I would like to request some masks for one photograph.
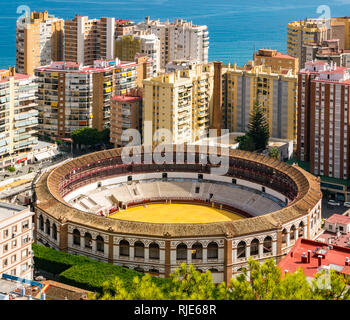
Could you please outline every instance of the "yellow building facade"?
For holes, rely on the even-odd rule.
[[[160,129],[166,129],[170,131],[172,135],[172,143],[181,143],[185,142],[190,143],[207,136],[211,123],[210,115],[212,114],[213,106],[213,93],[214,67],[212,63],[201,63],[170,73],[166,73],[154,78],[147,79],[143,81],[144,90],[143,103],[143,141],[146,145],[151,143],[153,136],[156,144],[164,140],[160,132],[157,136],[156,130]]]
[[[274,138],[287,139],[292,140],[296,143],[297,132],[296,128],[297,114],[297,74],[291,70],[286,71],[281,74],[272,72],[270,67],[258,66],[250,66],[240,67],[227,65],[223,70],[223,100],[224,126],[231,132],[247,132],[251,112],[256,103],[261,104],[270,128],[270,136]]]

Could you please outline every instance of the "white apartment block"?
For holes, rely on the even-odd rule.
[[[8,70],[0,70],[0,168],[4,168],[17,163],[30,152],[32,151],[33,147],[37,145],[38,141],[36,135],[36,129],[38,122],[38,112],[36,109],[37,105],[35,102],[37,86],[34,82],[34,77],[21,74],[16,74],[13,67]]]
[[[168,19],[166,22],[160,22],[160,20],[151,20],[146,16],[145,21],[136,25],[135,30],[143,30],[155,35],[159,38],[161,46],[161,61],[160,66],[163,70],[168,62],[179,59],[195,59],[201,62],[208,63],[208,58],[209,42],[208,29],[206,25],[193,25],[191,20],[188,22],[181,19],[177,19],[171,24]]]
[[[32,222],[32,217],[34,213],[30,211],[29,207],[24,207],[0,202],[0,275],[4,273],[16,276],[30,280],[33,278],[33,255],[31,246],[33,242],[33,235],[34,225]]]

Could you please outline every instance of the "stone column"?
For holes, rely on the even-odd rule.
[[[109,263],[113,263],[113,252],[114,250],[113,237],[114,236],[110,235],[108,237],[108,261]],[[104,247],[105,253],[106,251],[106,247],[105,247]],[[104,246],[106,245],[104,243]],[[119,251],[118,254],[119,256]]]
[[[203,247],[202,252],[202,257],[203,263],[207,263],[207,251],[208,253],[207,247]]]
[[[262,258],[263,256],[263,242],[260,241],[259,244],[259,258]]]
[[[187,248],[187,263],[188,265],[192,263],[192,248]]]
[[[232,240],[226,240],[225,238],[224,245],[224,280],[228,286],[232,277]]]
[[[170,240],[166,240],[165,243],[165,277],[169,277],[171,268],[170,265],[171,265],[170,260],[171,255],[170,244]]]
[[[133,245],[129,247],[129,258],[132,262],[134,259],[134,246]]]
[[[149,262],[149,247],[145,247],[144,250],[144,258],[145,262]]]

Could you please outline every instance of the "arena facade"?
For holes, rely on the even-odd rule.
[[[218,166],[202,159],[208,159],[212,151],[205,151],[199,146],[184,147],[184,161],[177,161],[177,146],[171,146],[170,163],[160,164],[144,161],[157,152],[139,147],[140,163],[123,163],[122,149],[113,149],[86,155],[72,160],[42,175],[35,187],[36,202],[35,207],[36,231],[36,241],[53,248],[149,273],[156,276],[166,277],[182,263],[192,264],[200,271],[212,270],[214,282],[229,281],[232,276],[240,272],[241,268],[247,266],[247,261],[250,256],[262,262],[271,256],[277,261],[286,254],[299,237],[314,239],[321,231],[321,194],[319,180],[296,165],[292,166],[269,157],[238,150],[226,150],[227,156],[219,149],[214,151],[227,160],[228,168],[225,175],[214,174],[212,169]],[[191,205],[195,210],[174,216],[172,212],[179,214],[179,210],[171,211],[165,207],[174,204]],[[127,210],[143,206],[142,214],[137,217]],[[157,212],[152,209],[155,204],[164,204],[164,211]],[[214,211],[207,214],[203,206]]]

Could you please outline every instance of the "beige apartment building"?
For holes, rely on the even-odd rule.
[[[325,40],[329,39],[331,34],[331,23],[329,19],[307,19],[303,20],[295,21],[289,23],[287,26],[287,54],[291,56],[295,57],[299,59],[299,69],[304,68],[305,62],[308,61],[307,56],[311,54],[307,52],[318,46]]]
[[[187,60],[194,59],[204,63],[208,63],[209,38],[208,33],[208,29],[206,25],[196,25],[192,24],[192,21],[186,21],[182,19],[177,19],[173,22],[169,22],[169,20],[162,22],[159,20],[151,20],[147,16],[144,21],[139,23],[135,26],[135,30],[143,30],[150,34],[155,34],[160,40],[161,51],[160,56],[161,56],[160,67],[163,70],[168,62],[175,60],[185,59]]]
[[[270,136],[274,138],[293,140],[296,146],[297,130],[297,74],[292,69],[288,70],[283,70],[281,73],[273,72],[271,67],[261,65],[255,66],[252,61],[251,64],[243,67],[233,66],[229,65],[223,68],[222,72],[223,82],[223,118],[224,126],[231,132],[247,132],[251,112],[256,103],[261,104],[267,120],[269,124]]]
[[[12,204],[0,202],[0,274],[4,273],[30,280],[33,280],[33,254],[32,249],[34,226],[32,219],[34,213],[30,211],[30,207],[24,207]]]
[[[30,17],[25,17],[17,22],[16,31],[16,72],[32,75],[34,74],[34,69],[39,66],[48,64],[54,61],[63,60],[63,47],[64,25],[64,20],[56,18],[52,15],[49,15],[47,11],[42,12],[31,12]]]
[[[37,138],[38,112],[36,109],[37,105],[35,102],[37,87],[33,76],[16,73],[15,68],[9,68],[9,70],[0,70],[0,170],[15,164],[21,163],[26,161],[26,155],[31,152],[38,142]]]
[[[115,43],[115,53],[116,57],[123,61],[134,61],[136,54],[146,54],[151,60],[151,76],[157,76],[160,70],[160,62],[161,58],[160,51],[160,41],[155,34],[148,34],[144,31],[135,31],[131,34],[127,35],[118,37]]]
[[[255,52],[253,58],[254,64],[255,66],[262,65],[266,67],[270,67],[272,72],[280,73],[284,70],[291,70],[297,73],[299,69],[299,62],[298,58],[293,57],[289,55],[281,53],[276,50],[272,49],[259,49],[258,52]]]
[[[80,16],[76,15],[72,20],[65,20],[65,61],[81,63],[85,65],[92,65],[95,60],[109,60],[114,58],[114,46],[116,27],[115,18],[107,17],[103,17],[99,19],[90,19],[86,16]]]
[[[184,65],[183,69],[179,69],[174,72],[163,74],[157,77],[144,80],[143,105],[143,140],[147,145],[154,135],[155,143],[163,141],[161,135],[155,134],[158,129],[168,129],[172,134],[172,143],[191,143],[207,136],[211,125],[211,120],[210,116],[213,110],[214,80],[214,63],[201,63],[195,64]],[[151,123],[151,128],[146,127],[146,122]]]
[[[104,60],[96,60],[92,66],[86,66],[73,62],[55,62],[50,65],[37,68],[35,72],[39,86],[38,97],[39,123],[39,135],[45,137],[53,138],[58,137],[69,137],[72,131],[85,127],[91,127],[101,130],[105,127],[109,127],[110,123],[110,105],[112,96],[126,94],[136,86],[136,62],[122,62],[117,59],[108,61]]]

